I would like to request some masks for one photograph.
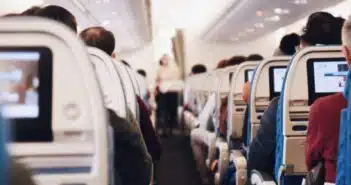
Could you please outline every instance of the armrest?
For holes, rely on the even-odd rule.
[[[216,147],[219,151],[218,169],[219,174],[217,178],[218,178],[219,181],[221,179],[221,175],[225,173],[228,169],[229,163],[229,155],[228,144],[224,141],[221,139],[217,139],[216,143]]]
[[[233,161],[237,169],[246,169],[247,167],[247,161],[245,157],[241,152],[240,150],[232,150],[230,154],[230,160]]]
[[[252,170],[250,177],[251,184],[254,185],[276,185],[275,181],[274,181],[272,176],[271,176],[266,173],[257,171],[258,170]]]

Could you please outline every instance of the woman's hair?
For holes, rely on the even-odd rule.
[[[37,15],[38,13],[41,9],[42,8],[38,6],[34,6],[30,8],[21,13],[21,15],[32,16],[33,15]]]
[[[239,55],[231,57],[229,60],[227,60],[225,67],[236,65],[240,64],[246,61],[247,58],[244,56]]]
[[[295,33],[290,33],[292,34],[288,34],[283,37],[280,42],[279,48],[284,55],[294,55],[296,51],[296,46],[299,46],[300,42],[300,36]]]
[[[309,16],[307,23],[304,29],[303,30],[303,34],[301,35],[301,39],[311,45],[322,44],[328,45],[335,44],[341,44],[340,40],[342,40],[336,36],[341,34],[337,32],[341,32],[341,27],[337,25],[340,24],[340,20],[336,19],[334,16],[329,13],[325,12],[315,12]]]

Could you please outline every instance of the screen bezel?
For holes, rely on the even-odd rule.
[[[255,70],[251,69],[246,69],[245,72],[245,83],[248,82],[249,78],[249,72],[253,72]]]
[[[273,66],[269,67],[269,90],[270,94],[269,96],[270,100],[271,100],[276,97],[280,96],[280,93],[282,92],[275,92],[274,89],[275,84],[274,79],[274,69],[287,69],[287,66]]]
[[[22,118],[8,119],[7,124],[8,123],[11,130],[11,134],[10,136],[11,142],[49,142],[53,141],[52,127],[51,119],[52,121],[52,102],[53,80],[53,55],[51,50],[46,47],[39,46],[37,47],[0,47],[0,52],[38,52],[40,56],[38,62],[38,76],[39,80],[38,95],[38,99],[39,113],[38,117],[34,118]]]
[[[308,105],[312,105],[314,101],[321,97],[327,96],[330,95],[334,94],[337,92],[329,93],[316,93],[315,90],[314,71],[314,63],[319,62],[346,62],[346,59],[343,57],[337,57],[333,58],[314,58],[308,59],[306,64],[307,66],[307,73],[308,91]]]

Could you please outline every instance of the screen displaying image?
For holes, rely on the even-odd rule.
[[[252,77],[254,72],[252,69],[249,69],[245,71],[245,82],[249,81],[250,83],[252,81]]]
[[[39,85],[38,70],[38,64],[40,57],[40,53],[33,51],[22,52],[16,51],[0,51],[0,95],[1,113],[4,118],[37,118],[39,115],[39,104],[38,89]]]
[[[275,68],[273,69],[274,83],[274,92],[276,93],[280,93],[281,91],[283,82],[285,77],[286,69],[287,68]]]
[[[346,61],[328,61],[324,62],[314,62],[313,65],[314,74],[315,90],[316,93],[330,93],[339,92],[343,91],[344,88],[346,83],[346,78],[348,70],[348,66],[346,62]]]

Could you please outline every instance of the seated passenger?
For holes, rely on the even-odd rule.
[[[313,169],[319,162],[324,162],[325,174],[325,182],[335,183],[336,177],[336,167],[338,146],[340,118],[340,114],[342,110],[347,107],[347,102],[345,98],[342,93],[338,93],[317,99],[312,105],[310,110],[308,130],[305,148],[306,164],[309,171]],[[343,49],[345,57],[349,65],[351,64],[351,20],[347,20],[342,30],[342,35]],[[336,23],[340,25],[340,22]],[[337,36],[340,33],[336,33]],[[338,21],[343,21],[339,19]]]
[[[139,126],[146,144],[148,151],[151,155],[154,161],[160,159],[161,146],[153,126],[152,122],[150,118],[150,113],[146,106],[142,100],[138,95],[137,99],[140,112],[140,122]],[[80,36],[88,46],[96,47],[100,49],[112,57],[115,46],[115,39],[112,32],[107,30],[102,27],[93,27],[83,30],[80,34]]]
[[[29,12],[32,14],[24,14],[27,15],[35,15],[37,16],[46,18],[57,21],[64,24],[69,27],[73,31],[76,33],[77,33],[77,25],[75,17],[69,11],[62,7],[54,5],[50,5],[43,8],[32,11],[34,12]],[[29,13],[27,12],[25,12],[23,13]]]
[[[255,137],[252,141],[249,148],[248,163],[248,168],[249,172],[254,169],[264,172],[273,176],[273,172],[275,163],[276,131],[276,114],[278,103],[279,97],[272,99],[270,105],[264,113],[261,119],[260,125],[258,129]],[[312,45],[323,44],[337,44],[335,33],[340,32],[341,28],[335,27],[335,20],[332,15],[324,12],[317,12],[310,15],[305,29],[303,34],[301,37],[301,42],[300,46],[304,47]]]
[[[193,112],[197,109],[194,107],[190,107],[189,102],[187,101],[192,100],[193,102],[193,96],[192,98],[190,93],[186,91],[190,89],[189,88],[185,88],[184,97],[183,96],[184,100],[184,104],[183,107],[184,109],[182,110],[186,110],[192,112]],[[198,64],[194,65],[191,69],[190,77],[192,75],[203,73],[205,73],[207,70],[206,66],[202,64]]]
[[[291,33],[286,35],[281,39],[280,44],[276,51],[275,51],[273,55],[276,56],[288,56],[293,55],[296,53],[296,49],[300,44],[300,36],[295,33]]]

